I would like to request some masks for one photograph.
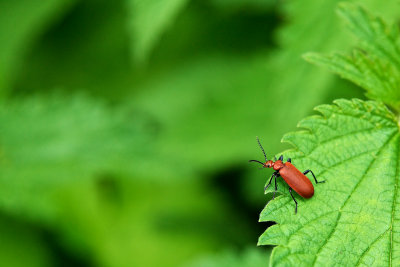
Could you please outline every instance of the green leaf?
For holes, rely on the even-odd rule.
[[[7,103],[0,106],[0,125],[2,125],[0,135],[0,207],[12,213],[23,214],[42,220],[48,220],[53,219],[57,211],[57,207],[53,200],[57,195],[59,189],[72,187],[105,174],[126,173],[132,173],[135,169],[133,162],[140,162],[141,158],[145,157],[145,125],[141,124],[140,120],[121,110],[112,110],[101,103],[94,101],[87,97],[79,96],[69,97],[55,96],[53,97],[39,97]]]
[[[272,7],[277,4],[275,0],[212,0],[211,3],[216,6],[222,8],[233,9],[231,10],[238,9],[243,9],[241,10],[252,9],[267,10],[272,8]]]
[[[53,256],[54,252],[50,250],[48,245],[42,237],[43,233],[36,228],[38,227],[33,227],[14,219],[8,218],[2,215],[0,218],[0,234],[1,238],[0,247],[0,266],[26,267],[25,266],[39,267],[54,266],[55,264]]]
[[[21,57],[35,38],[42,32],[46,25],[68,8],[74,1],[59,0],[29,0],[13,1],[1,0],[0,5],[1,14],[0,18],[0,95],[4,94],[14,76],[14,72],[20,63]]]
[[[359,40],[358,48],[354,50],[351,55],[345,55],[337,53],[329,56],[320,55],[314,53],[306,54],[305,57],[308,61],[328,68],[332,71],[366,89],[368,97],[374,99],[382,101],[398,111],[400,111],[400,40],[398,26],[394,25],[388,26],[380,19],[372,16],[359,6],[347,3],[340,4],[339,12],[344,17],[348,27],[351,31]]]
[[[174,18],[184,6],[188,0],[133,0],[129,0],[128,3],[131,13],[130,18],[130,28],[132,33],[133,53],[136,60],[141,61],[145,60],[165,29],[170,25]]]
[[[298,215],[294,214],[294,204],[287,190],[287,185],[279,178],[278,189],[283,194],[269,203],[261,213],[260,221],[274,221],[278,223],[267,229],[259,240],[259,245],[279,245],[273,250],[271,261],[272,266],[398,266],[400,262],[400,235],[398,230],[400,226],[400,203],[398,194],[400,153],[400,138],[398,120],[383,104],[373,101],[363,101],[355,99],[351,101],[345,100],[337,100],[334,105],[323,105],[316,108],[322,115],[310,117],[300,122],[299,126],[308,130],[287,134],[282,141],[292,143],[297,149],[284,152],[285,158],[291,157],[294,165],[301,171],[312,169],[319,180],[325,180],[326,183],[314,185],[316,195],[306,200],[294,194],[299,204]]]
[[[190,263],[184,266],[191,267],[259,267],[266,266],[268,261],[267,259],[270,254],[270,249],[266,250],[252,247],[248,247],[245,251],[240,252],[233,250],[229,250],[213,255],[208,255],[201,257]]]
[[[220,200],[220,195],[199,179],[183,179],[179,182],[168,178],[182,175],[181,170],[186,166],[171,168],[170,159],[160,159],[154,154],[153,125],[137,113],[122,107],[112,108],[99,101],[80,95],[68,97],[57,95],[50,97],[37,96],[26,99],[16,98],[0,105],[0,212],[33,221],[61,238],[65,247],[86,255],[98,265],[113,266],[176,266],[192,257],[197,253],[206,253],[221,246],[221,240],[228,243],[244,243],[252,230],[245,227],[241,220],[226,226],[226,220],[234,221],[234,212]],[[39,260],[47,254],[38,246],[34,252]],[[0,220],[0,233],[3,239],[8,238],[3,234]],[[246,229],[237,234],[237,228]],[[14,256],[4,249],[4,254]],[[154,171],[156,164],[160,172]],[[11,267],[17,264],[3,264]],[[22,242],[32,242],[27,238]],[[0,264],[3,256],[0,252]]]
[[[63,214],[57,225],[67,239],[69,246],[73,248],[80,247],[85,248],[85,253],[95,260],[96,266],[168,266],[178,266],[200,254],[210,253],[219,249],[225,244],[241,244],[250,242],[251,230],[241,220],[235,221],[235,209],[224,204],[221,200],[221,194],[205,185],[200,181],[194,183],[188,179],[182,183],[138,180],[133,177],[104,177],[71,189],[61,188],[57,201],[62,208]],[[239,234],[236,229],[242,229]],[[226,221],[232,222],[227,226]]]

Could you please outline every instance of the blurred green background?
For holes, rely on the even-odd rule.
[[[263,159],[254,137],[259,135],[269,156],[276,154],[290,146],[279,143],[283,134],[296,129],[297,121],[312,113],[313,107],[340,97],[363,97],[361,90],[303,61],[300,56],[307,51],[326,52],[350,48],[353,41],[334,12],[338,1],[208,0],[73,0],[0,0],[0,266],[267,266],[271,247],[256,247],[258,237],[269,224],[258,223],[258,216],[268,199],[263,194],[263,186],[271,172],[248,163],[248,159]],[[363,1],[363,5],[384,17],[398,18],[398,3],[391,1],[384,5],[376,1]]]

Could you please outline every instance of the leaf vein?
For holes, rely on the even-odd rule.
[[[399,153],[400,151],[398,147],[396,145],[397,149],[397,161],[395,174],[394,179],[394,194],[393,199],[391,216],[390,233],[390,241],[389,260],[389,266],[392,266],[392,259],[393,241],[393,229],[394,217],[395,207],[397,196],[398,183],[398,179],[399,161],[399,157],[400,159]]]
[[[314,266],[319,254],[329,241],[332,236],[337,229],[337,226],[340,220],[342,213],[341,211],[343,208],[347,203],[351,197],[352,195],[361,183],[370,169],[373,165],[374,162],[376,161],[377,157],[376,157],[372,159],[367,168],[362,175],[358,182],[350,193],[347,198],[339,209],[339,215],[336,221],[336,223],[331,232],[324,243],[319,249],[315,255],[314,261],[313,261],[312,265]],[[397,136],[397,129],[379,149],[377,152],[377,156],[381,152],[386,145],[389,144],[392,139]]]
[[[291,237],[295,235],[293,234],[299,231],[303,228],[310,223],[315,221],[323,217],[331,214],[332,213],[337,212],[336,210],[332,210],[332,211],[327,212],[320,215],[319,215],[311,220],[306,222],[306,224],[302,224],[297,230],[296,228],[296,232],[293,233],[290,237],[288,241],[289,243],[291,238]]]
[[[380,235],[368,246],[366,250],[364,250],[362,254],[360,256],[358,261],[355,266],[359,266],[363,257],[368,253],[372,246],[380,240],[390,229],[390,227],[387,229]]]
[[[319,144],[317,145],[315,145],[312,150],[307,153],[308,156],[312,154],[319,146],[326,144],[332,141],[340,139],[345,138],[352,135],[366,133],[371,133],[375,131],[382,131],[384,128],[377,129],[375,124],[373,127],[360,130],[347,133],[343,135],[339,135],[334,137],[330,139],[325,140],[317,143]],[[305,155],[301,157],[306,157]],[[390,127],[386,127],[389,128],[390,130]]]

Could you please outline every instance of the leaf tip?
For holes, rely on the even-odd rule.
[[[360,9],[360,7],[356,4],[349,2],[339,2],[337,6],[337,11],[339,15],[345,18],[347,18],[351,16],[351,12],[352,13],[358,9]]]
[[[313,61],[314,58],[319,56],[319,54],[315,52],[308,52],[303,54],[302,53],[302,58],[307,61]]]

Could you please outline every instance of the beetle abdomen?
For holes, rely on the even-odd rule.
[[[294,166],[289,162],[285,162],[287,163],[284,163],[284,167],[279,170],[279,173],[289,186],[301,196],[304,198],[310,198],[313,196],[314,192],[314,188],[312,184],[309,179]]]

